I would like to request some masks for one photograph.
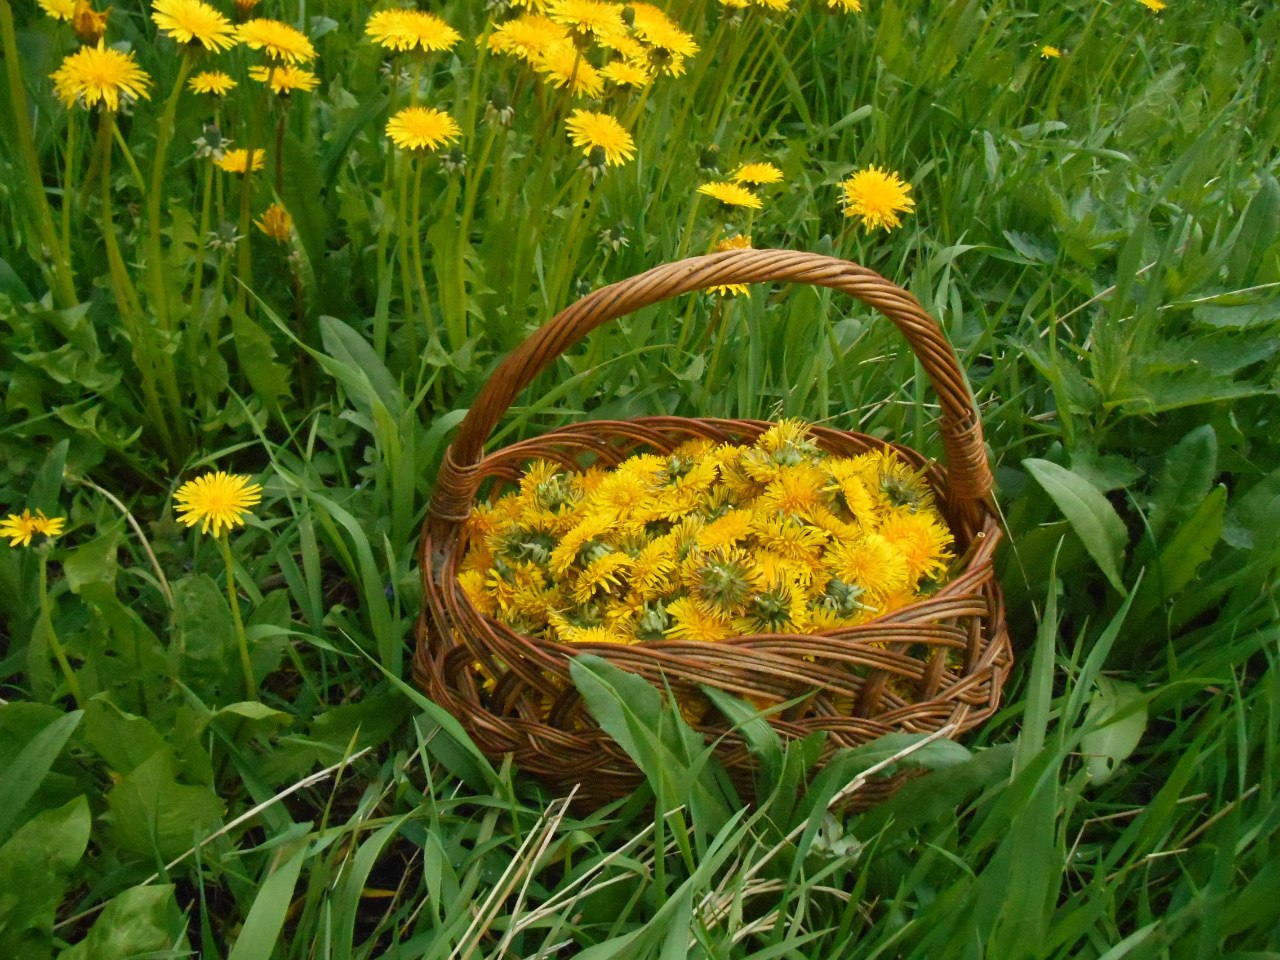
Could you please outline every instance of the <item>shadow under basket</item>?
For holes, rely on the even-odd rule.
[[[415,680],[431,699],[455,715],[483,752],[497,761],[510,753],[519,768],[593,806],[632,792],[644,778],[620,746],[596,725],[569,676],[575,654],[594,653],[674,694],[686,719],[716,747],[717,756],[744,797],[751,797],[754,766],[745,742],[702,692],[699,685],[715,686],[763,708],[796,700],[769,721],[785,740],[825,731],[823,758],[891,732],[961,734],[993,714],[1012,659],[1001,591],[993,573],[993,556],[1001,534],[990,505],[992,483],[979,417],[954,352],[937,325],[910,294],[864,267],[830,257],[784,250],[745,249],[673,262],[596,291],[567,308],[533,334],[498,367],[476,400],[444,458],[419,547],[425,597],[413,666]],[[777,281],[819,285],[845,292],[886,315],[906,337],[939,399],[947,469],[905,446],[889,444],[907,462],[924,472],[955,538],[956,561],[947,582],[933,594],[864,624],[815,634],[758,634],[709,643],[667,640],[633,644],[570,644],[524,635],[479,613],[456,580],[467,546],[466,521],[481,490],[493,499],[515,484],[531,459],[550,459],[572,470],[615,465],[636,452],[666,453],[694,437],[749,445],[772,424],[760,421],[658,417],[578,423],[484,454],[484,443],[518,394],[568,348],[601,324],[662,300],[711,286]],[[885,447],[885,441],[855,433],[814,426],[813,439],[827,453],[848,457]],[[849,802],[856,809],[884,800],[905,780],[901,774],[867,783]]]

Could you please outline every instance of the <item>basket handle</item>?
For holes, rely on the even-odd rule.
[[[994,484],[984,445],[980,418],[954,350],[937,324],[910,293],[863,266],[830,256],[779,249],[738,249],[672,262],[597,290],[576,301],[532,334],[497,367],[463,420],[458,435],[445,454],[430,505],[430,520],[460,523],[467,519],[478,483],[477,466],[484,454],[484,443],[517,396],[562,353],[602,324],[660,301],[710,286],[775,281],[812,284],[839,290],[882,312],[904,335],[939,398],[942,411],[940,429],[946,453],[950,492],[955,501],[974,503],[987,500]]]

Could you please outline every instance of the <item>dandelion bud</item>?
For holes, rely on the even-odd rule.
[[[100,13],[94,10],[86,0],[79,0],[74,10],[72,21],[75,31],[85,45],[96,45],[102,38],[105,32],[107,19],[111,9],[110,7]]]
[[[719,169],[718,146],[712,144],[704,148],[700,154],[698,160],[698,168],[703,171],[715,171]]]
[[[623,22],[628,28],[633,28],[635,21],[635,11],[633,7],[629,5],[625,6],[621,12],[621,18]]]

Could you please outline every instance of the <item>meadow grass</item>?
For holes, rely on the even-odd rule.
[[[261,57],[243,46],[201,62],[158,34],[144,2],[127,0],[109,14],[106,43],[134,51],[151,95],[114,115],[59,103],[49,77],[78,44],[73,28],[26,2],[0,1],[4,136],[0,145],[0,507],[68,518],[60,537],[0,551],[0,957],[822,957],[1280,957],[1280,657],[1276,347],[1280,340],[1280,99],[1274,60],[1280,15],[1269,3],[1174,0],[1158,15],[1135,0],[869,2],[854,15],[802,0],[786,13],[693,0],[668,10],[702,47],[678,75],[577,99],[482,43],[511,12],[454,0],[435,11],[464,37],[450,52],[394,57],[362,35],[369,6],[326,0],[258,8],[304,30],[317,47],[318,89],[279,98],[246,74]],[[1000,713],[962,744],[897,734],[813,770],[815,743],[781,742],[737,703],[760,765],[756,804],[745,805],[680,716],[606,663],[582,657],[575,676],[599,722],[639,758],[649,782],[631,798],[586,814],[476,750],[454,720],[407,684],[407,665],[422,594],[415,545],[442,452],[488,372],[505,352],[578,294],[749,231],[753,243],[847,256],[905,285],[937,317],[957,348],[982,411],[1010,542],[1000,561],[1017,658]],[[498,444],[574,420],[660,414],[819,420],[940,453],[929,389],[891,324],[826,290],[753,288],[747,297],[698,296],[644,310],[592,335],[538,379],[492,438]],[[229,547],[176,523],[171,496],[182,481],[216,468],[253,476],[265,494]],[[841,214],[839,182],[871,163],[902,174],[916,204],[899,229],[869,233]],[[593,175],[563,123],[580,106],[617,115],[636,141],[634,158]],[[387,141],[386,118],[411,102],[448,110],[461,127],[457,147],[412,155]],[[772,161],[785,175],[753,213],[726,211],[696,189],[747,161]],[[871,771],[932,769],[865,814],[827,813]],[[266,152],[264,169],[245,178],[212,165],[218,136]],[[216,66],[241,82],[224,100],[185,91],[191,71]],[[253,225],[275,201],[293,216],[283,243]]]

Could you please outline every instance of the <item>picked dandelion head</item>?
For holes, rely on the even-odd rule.
[[[90,45],[100,42],[105,34],[106,24],[111,8],[109,7],[100,12],[95,10],[87,0],[78,0],[74,8],[71,20],[74,29],[82,43]]]
[[[716,181],[700,185],[696,192],[710,197],[729,207],[739,207],[753,209],[762,209],[763,205],[761,199],[747,188],[737,183]]]
[[[858,217],[868,232],[879,228],[890,229],[901,225],[900,213],[909,212],[914,209],[914,201],[909,195],[911,186],[900,179],[896,173],[880,169],[873,165],[854,174],[840,184],[845,217]]]
[[[214,163],[222,170],[229,173],[244,174],[254,171],[262,169],[265,163],[264,151],[260,149],[252,150],[252,157],[250,161],[249,150],[238,148],[224,151],[221,157],[215,158]]]
[[[274,93],[280,96],[286,96],[297,90],[309,92],[315,89],[319,84],[319,78],[312,72],[303,67],[296,66],[292,64],[250,67],[248,72],[251,78],[267,84]]]
[[[203,71],[191,77],[188,83],[189,89],[196,93],[219,97],[224,96],[237,86],[235,79],[227,74],[220,71]]]
[[[89,108],[100,102],[109,110],[118,110],[121,100],[129,101],[148,97],[147,88],[151,78],[135,63],[132,52],[126,53],[104,46],[100,40],[96,46],[87,46],[66,57],[57,71],[52,76],[56,95],[68,107],[78,102]]]
[[[765,185],[781,182],[783,178],[782,171],[772,164],[765,162],[754,162],[740,165],[730,176],[731,180],[737,183],[744,183],[754,185]]]
[[[1042,45],[1039,52],[1042,59],[1057,59],[1061,57],[1064,52],[1059,48],[1052,45]]]
[[[77,0],[38,0],[39,6],[47,15],[59,20],[70,22],[73,18]]]
[[[261,219],[254,221],[255,225],[267,236],[281,243],[288,243],[292,237],[293,229],[293,219],[284,206],[279,203],[273,203],[264,212]]]
[[[240,24],[236,31],[237,38],[252,49],[261,50],[271,59],[291,63],[307,63],[316,59],[316,51],[308,38],[298,30],[278,20],[259,18]]]
[[[605,165],[618,165],[633,158],[635,151],[634,139],[612,115],[576,109],[567,120],[566,124],[572,144],[582,149],[589,161],[594,150],[600,151]]]
[[[201,524],[201,533],[208,533],[211,527],[214,536],[243,524],[252,507],[261,501],[261,485],[250,483],[250,477],[218,471],[201,476],[182,485],[174,495],[179,521],[189,527]]]
[[[434,108],[424,107],[408,107],[399,111],[388,120],[386,127],[387,136],[400,148],[417,151],[434,151],[440,147],[454,142],[461,137],[461,129],[449,113]]]
[[[418,50],[425,53],[447,51],[460,41],[461,34],[440,18],[425,11],[405,9],[390,9],[374,12],[366,23],[365,34],[385,48],[399,52]]]
[[[162,33],[180,43],[190,45],[197,45],[214,52],[229,49],[236,44],[235,29],[223,14],[202,0],[154,0],[152,17]]]
[[[0,524],[0,537],[10,538],[10,547],[29,546],[35,536],[41,535],[49,539],[62,534],[66,518],[58,517],[47,517],[42,511],[37,509],[34,514],[28,509],[24,509],[21,514],[9,514]]]

